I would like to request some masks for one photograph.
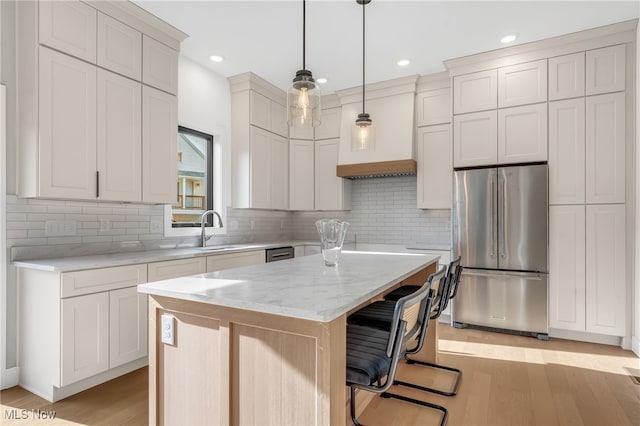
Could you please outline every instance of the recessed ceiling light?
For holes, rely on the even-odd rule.
[[[510,43],[512,42],[518,38],[518,34],[516,33],[511,33],[513,34],[508,34],[504,36],[500,39],[501,43],[506,44]]]
[[[221,62],[225,59],[223,57],[216,55],[212,55],[214,56],[210,56],[210,60],[214,62]]]
[[[397,63],[398,66],[402,67],[406,66],[410,64],[410,60],[408,59],[400,59],[402,60],[398,60]]]
[[[316,81],[321,84],[324,84],[328,82],[327,78],[318,78]]]

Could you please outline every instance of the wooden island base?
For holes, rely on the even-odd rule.
[[[149,424],[290,425],[348,425],[348,392],[345,392],[346,362],[346,314],[328,322],[306,320],[154,295],[149,295]],[[174,315],[174,346],[160,342],[162,314]],[[428,275],[437,269],[435,262],[389,289],[385,293],[403,285],[424,283]],[[361,412],[375,395],[368,392],[358,394],[358,407]],[[435,353],[436,340],[425,342],[425,350]]]

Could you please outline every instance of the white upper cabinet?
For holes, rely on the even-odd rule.
[[[520,64],[504,67],[498,69],[498,107],[501,108],[542,102],[546,102],[547,98],[547,59],[538,61]]]
[[[32,193],[29,188],[19,195],[59,198],[94,199],[96,195],[96,72],[95,66],[44,47],[40,47],[39,86],[39,152],[30,153],[38,158],[39,173],[34,173],[37,179]]]
[[[418,128],[417,139],[417,207],[425,209],[450,209],[452,202],[452,147],[451,124],[436,125]]]
[[[586,97],[586,203],[625,203],[625,92]]]
[[[315,142],[315,210],[349,210],[351,207],[351,181],[336,176],[336,167],[338,163],[338,154],[340,139],[330,139]]]
[[[314,203],[315,169],[314,162],[315,154],[314,141],[292,139],[290,142],[289,168],[290,172],[289,189],[289,206],[290,210],[314,210]]]
[[[497,70],[494,69],[475,73],[457,76],[453,78],[454,110],[454,114],[458,114],[479,111],[488,110],[497,108]]]
[[[585,200],[585,98],[578,98],[549,103],[549,201],[550,205],[561,204],[584,204]]]
[[[161,43],[146,35],[143,35],[142,56],[142,82],[146,84],[164,91],[175,95],[177,93],[178,77],[178,51],[175,50]]]
[[[92,7],[80,1],[39,1],[39,43],[92,63],[96,63],[96,45],[97,11]]]
[[[98,184],[98,199],[105,200],[137,202],[141,202],[142,136],[141,122],[142,110],[142,84],[102,69],[98,69],[97,80],[97,158]]]
[[[586,53],[586,95],[592,95],[625,90],[625,83],[626,49],[625,45],[617,45],[609,47],[588,51]]]
[[[610,204],[608,205],[586,205],[586,306],[587,316],[586,331],[596,333],[620,336],[625,336],[626,291],[625,204]]]
[[[585,325],[585,209],[585,205],[565,205],[561,206],[550,206],[549,211],[549,327],[570,330],[585,331]]]
[[[273,135],[271,138],[271,178],[272,196],[270,209],[287,210],[289,206],[289,143],[287,139],[278,135]]]
[[[177,100],[175,96],[143,85],[142,98],[142,202],[172,204],[177,200]]]
[[[454,155],[453,159],[454,167],[463,167],[494,164],[498,163],[497,146],[497,110],[474,113],[454,116],[453,141],[453,149]]]
[[[97,64],[102,67],[123,75],[135,80],[140,81],[142,77],[142,34],[138,31],[102,13],[98,13],[97,42]]]
[[[321,109],[321,122],[319,126],[315,128],[315,140],[331,139],[340,137],[341,115],[341,110],[341,107]]]
[[[419,127],[447,123],[451,122],[451,88],[443,88],[417,93],[416,98],[416,125]]]
[[[521,163],[547,160],[547,103],[500,109],[498,111],[498,163],[502,164],[509,163]]]
[[[310,140],[310,141],[314,140],[314,127],[303,128],[289,127],[289,135],[290,139],[303,140]]]
[[[286,122],[286,108],[278,103],[255,91],[250,90],[250,124],[261,128],[285,137],[287,137],[289,128]]]
[[[555,57],[548,60],[549,85],[548,90],[548,95],[549,101],[585,96],[585,52],[580,52],[574,54]]]
[[[289,164],[287,141],[286,139],[257,127],[252,126],[250,130],[250,145],[249,149],[250,171],[249,203],[243,206],[250,208],[279,209],[284,210],[288,208],[289,202],[289,178],[288,174]]]

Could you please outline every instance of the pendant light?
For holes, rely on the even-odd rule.
[[[303,58],[302,69],[297,71],[291,86],[287,89],[287,121],[290,127],[304,128],[317,127],[320,123],[320,90],[312,75],[311,71],[306,69],[305,55],[306,33],[305,23],[306,7],[306,1],[303,0]]]
[[[362,113],[359,114],[352,129],[351,147],[352,151],[365,150],[374,150],[375,146],[375,128],[369,114],[365,112],[365,5],[369,4],[371,0],[355,0],[358,4],[362,5],[362,27],[363,31],[362,46]]]

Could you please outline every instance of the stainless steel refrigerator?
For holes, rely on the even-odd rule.
[[[544,164],[510,166],[460,170],[454,170],[453,235],[453,245],[454,257],[460,256],[464,268],[458,293],[454,300],[453,321],[456,327],[471,325],[531,334],[546,340],[548,333],[547,308],[548,274],[548,166]]]

